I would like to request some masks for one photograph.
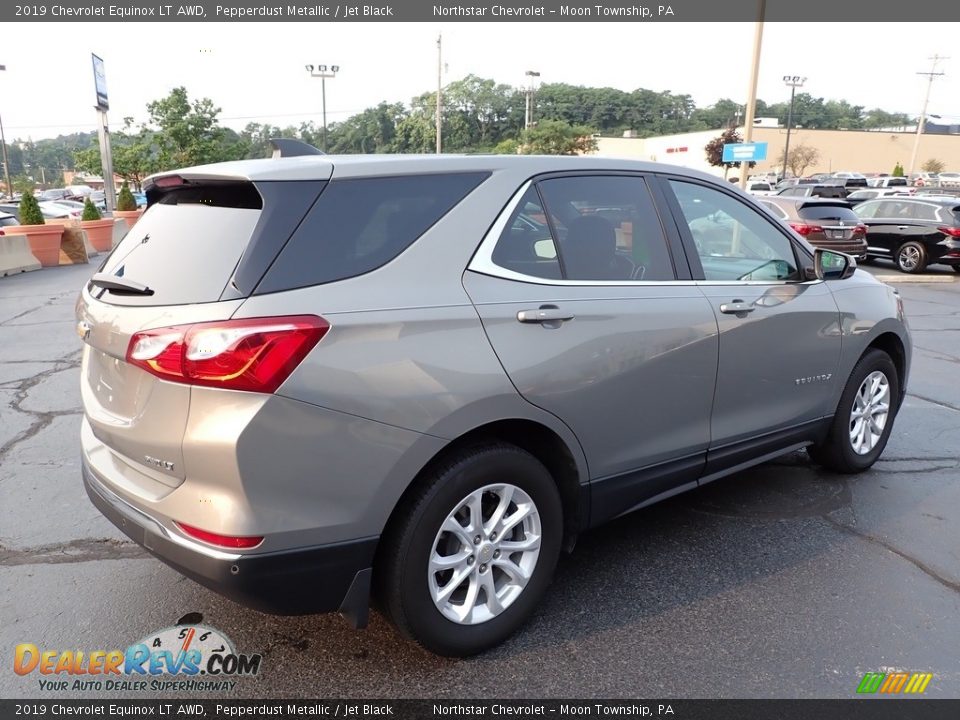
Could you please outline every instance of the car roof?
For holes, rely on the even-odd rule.
[[[331,177],[391,176],[411,174],[473,172],[491,172],[501,170],[528,170],[531,175],[551,172],[605,170],[625,170],[647,172],[673,173],[714,182],[720,181],[716,176],[687,168],[659,163],[598,156],[437,155],[315,155],[234,161],[193,167],[159,173],[146,178],[142,186],[147,190],[161,177],[174,176],[199,179],[292,180],[325,180]]]
[[[849,207],[843,199],[837,198],[805,197],[795,196],[770,196],[762,199],[772,201],[779,205],[789,205],[799,207],[824,206]]]
[[[932,196],[928,195],[920,196],[914,196],[905,195],[901,196],[891,195],[874,198],[873,201],[892,201],[912,203],[916,203],[939,204],[945,206],[960,206],[960,197]]]

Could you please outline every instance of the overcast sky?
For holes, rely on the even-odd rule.
[[[524,70],[541,71],[541,81],[630,89],[641,88],[691,94],[699,107],[723,98],[746,100],[753,23],[344,23],[303,23],[104,23],[53,23],[8,25],[0,49],[0,63],[8,67],[0,76],[0,110],[7,138],[41,138],[96,127],[91,51],[104,58],[111,106],[111,127],[118,130],[124,116],[146,119],[145,104],[182,84],[192,97],[210,97],[222,109],[221,122],[238,130],[251,121],[283,125],[321,119],[320,80],[309,78],[304,64],[339,64],[338,78],[327,81],[327,122],[339,121],[382,100],[409,102],[411,97],[436,87],[436,37],[442,32],[447,83],[471,73],[513,85],[524,85]],[[810,24],[766,23],[758,95],[769,103],[790,97],[781,79],[785,74],[807,76],[805,90],[817,96],[919,115],[927,82],[916,72],[929,70],[931,54],[948,55],[955,38],[950,25],[911,23]],[[934,82],[929,112],[960,123],[960,52],[937,68],[947,74]]]

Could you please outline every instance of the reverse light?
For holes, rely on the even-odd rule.
[[[329,330],[329,323],[321,317],[309,315],[232,320],[153,329],[136,333],[131,337],[126,356],[127,361],[162,379],[186,384],[265,393],[273,393]]]
[[[823,227],[816,225],[811,225],[804,223],[791,222],[790,225],[797,233],[804,237],[814,232],[823,232]]]
[[[175,521],[175,525],[187,535],[193,538],[204,542],[213,545],[226,548],[243,549],[247,549],[255,547],[263,542],[264,536],[230,536],[214,533]]]

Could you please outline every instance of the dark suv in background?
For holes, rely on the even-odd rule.
[[[892,259],[900,271],[907,273],[921,273],[929,264],[945,264],[960,272],[960,197],[928,196],[924,197],[890,197],[868,201],[857,205],[854,212],[867,227],[867,257]]]
[[[843,200],[815,198],[773,197],[758,198],[758,202],[769,210],[807,240],[811,245],[852,255],[859,260],[867,259],[867,228]]]

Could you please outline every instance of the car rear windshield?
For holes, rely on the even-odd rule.
[[[398,256],[488,177],[489,173],[456,173],[332,180],[328,185],[255,290],[256,295],[332,282],[364,274],[382,266]]]
[[[805,220],[832,221],[840,222],[841,221],[845,224],[854,225],[859,224],[860,221],[855,213],[850,209],[846,207],[829,205],[809,205],[800,208],[798,212],[799,216]]]
[[[262,199],[255,186],[248,182],[225,182],[213,184],[189,185],[160,192],[155,200],[108,257],[100,270],[149,287],[152,294],[127,294],[101,291],[96,285],[91,288],[105,302],[128,305],[172,305],[218,301],[255,229],[262,210]]]

